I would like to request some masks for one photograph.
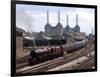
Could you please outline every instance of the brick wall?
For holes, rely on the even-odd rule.
[[[23,37],[16,37],[16,58],[22,57],[21,56],[23,52]]]

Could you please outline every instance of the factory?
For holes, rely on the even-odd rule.
[[[70,27],[68,23],[69,23],[68,18],[68,14],[66,17],[66,27],[64,29],[63,26],[60,22],[60,11],[58,11],[58,21],[57,25],[53,27],[53,25],[52,27],[50,23],[49,22],[49,12],[47,10],[47,24],[45,26],[45,32],[47,35],[48,36],[57,35],[61,36],[65,35],[69,33],[76,32],[80,32],[80,28],[78,24],[78,15],[76,15],[76,26],[73,28]]]

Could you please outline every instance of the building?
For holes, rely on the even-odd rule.
[[[74,28],[74,32],[80,32],[80,28],[78,24],[78,15],[76,15],[76,26]]]
[[[58,35],[54,35],[51,37],[44,36],[43,34],[39,33],[37,37],[35,38],[36,46],[55,46],[53,45],[57,46],[55,45],[61,45],[66,43],[66,42],[65,38],[61,37]]]
[[[24,37],[23,40],[23,47],[26,47],[33,46],[34,42],[33,40],[35,39],[31,37]]]
[[[25,32],[25,31],[17,27],[16,28],[16,58],[20,58],[21,57],[20,53],[23,52],[23,32]]]
[[[74,32],[74,38],[77,42],[78,41],[85,39],[86,34],[83,32]]]
[[[60,12],[58,10],[58,24],[54,27],[49,24],[49,14],[47,10],[47,24],[45,26],[45,31],[47,35],[48,36],[57,35],[62,36],[63,32],[63,27],[61,23],[60,22]]]
[[[47,10],[47,24],[45,26],[45,32],[47,35],[48,37],[51,32],[51,26],[49,22],[49,12]]]
[[[76,15],[76,26],[73,28],[72,29],[69,25],[68,14],[66,17],[66,26],[63,30],[63,27],[61,23],[60,22],[60,12],[58,10],[58,21],[57,25],[53,27],[53,26],[50,25],[49,20],[49,12],[47,10],[47,24],[45,26],[45,33],[48,34],[46,35],[50,37],[55,35],[59,36],[57,35],[62,36],[64,36],[62,35],[67,36],[68,33],[73,32],[80,32],[80,28],[78,24],[78,15]]]
[[[69,23],[68,16],[67,14],[66,18],[67,22],[65,23],[67,23],[65,28],[64,29],[63,33],[64,32],[63,34],[66,34],[72,32],[80,32],[80,28],[78,24],[78,15],[76,15],[76,26],[73,28],[70,27],[68,23]]]
[[[58,24],[56,26],[56,31],[57,35],[62,36],[63,34],[63,27],[61,23],[60,22],[60,12],[58,10]]]

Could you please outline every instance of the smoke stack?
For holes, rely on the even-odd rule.
[[[92,29],[92,36],[93,34],[93,27]]]
[[[66,15],[66,21],[67,19],[66,24],[68,25],[69,24],[68,15]]]
[[[60,23],[60,11],[58,11],[58,23]]]
[[[76,15],[76,25],[78,25],[78,15]]]
[[[49,12],[47,10],[47,23],[49,23]]]

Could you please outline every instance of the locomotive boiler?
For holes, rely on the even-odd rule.
[[[30,52],[30,56],[28,60],[29,61],[29,65],[31,65],[43,62],[49,60],[55,59],[55,58],[63,56],[64,52],[68,53],[68,54],[73,52],[82,48],[87,44],[88,40],[86,39],[84,39],[84,40],[73,43],[67,46],[68,45],[64,45],[56,46],[46,47],[42,49],[39,49],[35,50],[35,49]]]

